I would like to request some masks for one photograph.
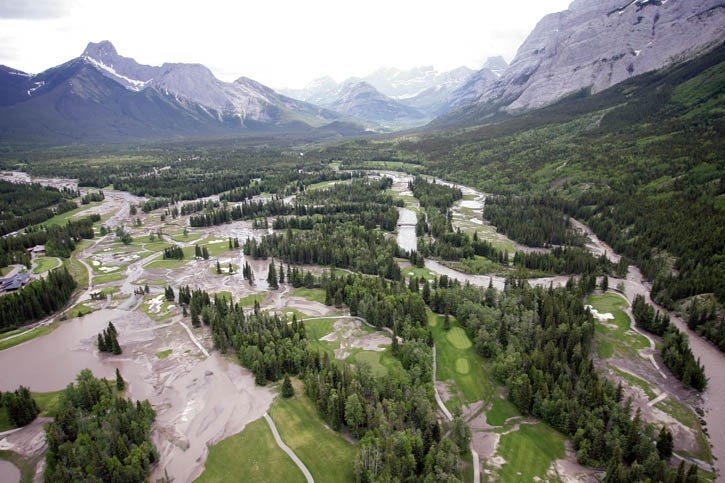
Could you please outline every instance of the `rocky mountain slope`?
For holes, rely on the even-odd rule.
[[[567,11],[547,15],[538,24],[521,46],[510,66],[498,80],[493,80],[489,72],[479,70],[457,94],[461,98],[469,101],[469,107],[481,111],[481,106],[487,105],[493,110],[502,108],[508,111],[536,108],[547,105],[577,91],[585,90],[596,93],[639,74],[659,69],[693,56],[721,41],[725,36],[725,4],[720,0],[574,0]]]
[[[401,127],[407,125],[420,125],[426,121],[426,115],[418,110],[395,100],[381,93],[367,82],[351,82],[342,88],[337,98],[329,107],[337,112],[379,124],[385,127]]]

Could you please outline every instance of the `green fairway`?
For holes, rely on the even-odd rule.
[[[442,381],[452,381],[450,399],[445,403],[451,409],[480,400],[489,401],[493,396],[493,385],[484,368],[483,361],[475,351],[469,338],[453,317],[450,318],[451,328],[448,332],[443,329],[443,317],[429,312],[429,326],[431,326],[437,351],[437,380]]]
[[[240,298],[238,302],[241,306],[246,307],[253,307],[255,302],[255,301],[261,304],[265,299],[267,294],[265,293],[253,293]]]
[[[67,224],[68,221],[72,219],[78,220],[84,217],[81,213],[93,207],[97,206],[101,204],[101,202],[93,202],[79,207],[75,209],[57,215],[42,223],[42,225],[51,226],[58,226]]]
[[[402,275],[406,278],[414,277],[419,279],[422,278],[429,280],[435,279],[435,274],[431,271],[425,267],[421,268],[415,267],[409,267],[407,268],[401,268]]]
[[[174,259],[168,259],[164,260],[160,259],[151,262],[144,266],[145,269],[170,269],[172,270],[180,268],[190,261],[189,259],[176,260]]]
[[[276,425],[283,440],[306,465],[317,483],[332,483],[351,482],[355,481],[354,472],[354,461],[355,447],[339,434],[329,429],[318,415],[312,403],[305,395],[301,384],[295,384],[295,397],[288,399],[278,399],[273,405],[270,414]]]
[[[657,396],[650,383],[634,375],[624,371],[616,367],[611,367],[616,373],[630,384],[630,385],[638,387],[642,389],[650,400],[655,399]]]
[[[82,303],[78,303],[64,314],[66,318],[70,318],[81,317],[91,313],[96,310]]]
[[[468,359],[464,358],[458,358],[455,362],[455,369],[457,373],[464,375],[469,373],[470,369],[469,363]]]
[[[655,407],[661,410],[674,418],[685,426],[694,430],[697,447],[692,452],[678,451],[676,452],[704,461],[713,462],[712,452],[707,438],[696,414],[686,405],[671,398],[667,398],[655,404]]]
[[[31,392],[33,398],[36,402],[41,412],[40,413],[41,416],[53,416],[56,407],[57,407],[59,395],[63,390],[51,392],[41,393]],[[16,426],[11,421],[8,415],[5,407],[0,407],[0,432],[15,428]]]
[[[173,351],[173,349],[166,349],[156,353],[157,358],[162,359],[164,359],[170,356]]]
[[[305,320],[304,323],[305,331],[311,348],[316,349],[321,352],[327,352],[331,359],[334,359],[334,349],[339,348],[339,341],[330,342],[324,341],[320,341],[319,339],[332,332],[335,321],[335,319],[331,319],[321,318],[323,319]]]
[[[61,266],[62,262],[59,258],[53,257],[38,257],[34,260],[36,265],[33,269],[33,274],[40,274]]]
[[[93,281],[94,285],[98,285],[102,284],[107,283],[123,280],[125,277],[124,273],[120,273],[116,272],[117,273],[111,273],[102,275],[94,276]]]
[[[392,356],[391,350],[388,346],[384,351],[378,351],[360,350],[356,351],[346,359],[349,362],[354,363],[363,362],[368,364],[374,376],[380,376],[387,375],[389,372],[397,370],[402,370],[402,366],[399,360]]]
[[[519,416],[519,413],[517,409],[512,403],[505,399],[496,398],[493,402],[490,409],[487,412],[487,423],[492,426],[503,426],[508,419],[512,417]]]
[[[463,350],[470,348],[473,345],[463,329],[457,326],[455,327],[451,327],[447,333],[446,338],[455,348]]]
[[[647,338],[631,330],[631,322],[629,317],[623,310],[629,305],[621,295],[611,293],[591,295],[586,302],[601,314],[612,314],[614,318],[608,320],[598,321],[595,316],[597,350],[599,355],[604,358],[612,357],[615,352],[625,357],[638,357],[638,351],[650,347]]]
[[[507,482],[532,482],[536,476],[541,481],[552,481],[547,478],[547,471],[555,459],[565,458],[564,445],[565,438],[544,423],[521,425],[519,430],[501,436],[498,448],[498,454],[506,460],[498,475],[498,481]]]
[[[326,296],[325,291],[322,289],[299,287],[292,290],[292,296],[300,297],[323,304],[325,304],[325,300]]]
[[[12,331],[16,333],[26,332],[19,336],[10,338],[11,334],[3,334],[4,338],[0,339],[0,351],[20,344],[40,336],[50,333],[55,327],[55,323],[53,324],[44,326],[25,332],[25,329],[21,329],[19,332]]]
[[[268,426],[264,419],[259,419],[246,426],[242,432],[221,441],[210,448],[208,458],[203,472],[196,482],[203,483],[227,482],[254,483],[279,482],[305,482],[304,476],[291,459],[278,447]]]

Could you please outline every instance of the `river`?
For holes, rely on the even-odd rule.
[[[717,428],[725,428],[725,355],[717,348],[690,330],[682,319],[670,313],[671,320],[681,331],[688,335],[693,354],[704,364],[708,380],[707,390],[702,394],[705,414],[704,419],[709,430],[709,438],[712,445],[712,452],[715,459],[714,465],[719,475],[725,474],[725,432]],[[426,259],[425,267],[438,275],[445,275],[476,286],[487,287],[491,282],[496,289],[501,290],[504,286],[505,278],[495,275],[473,275],[464,273],[446,266],[437,261]],[[643,295],[649,303],[662,312],[667,312],[651,300],[649,294],[652,285],[645,281],[639,269],[631,264],[626,280],[621,280],[610,277],[610,284],[615,285],[622,281],[625,287],[625,295],[631,304],[637,294]],[[406,208],[399,208],[400,215],[397,238],[399,246],[407,251],[416,246],[415,225],[417,218],[416,212]],[[573,226],[583,232],[590,239],[586,246],[596,257],[604,254],[614,263],[619,262],[621,256],[594,234],[590,228],[580,221],[571,219]],[[458,207],[481,209],[486,195],[468,187],[435,178],[437,182],[460,188],[464,194],[473,195],[476,201],[459,201],[454,208],[454,219],[463,217]],[[407,188],[407,182],[413,178],[403,173],[388,171],[381,173],[394,179],[393,189],[399,192]],[[569,277],[557,276],[532,279],[528,280],[530,284],[547,286],[551,284],[557,286],[565,284]],[[527,248],[521,246],[517,244],[517,248]]]
[[[274,394],[268,389],[256,387],[250,373],[235,363],[230,363],[216,352],[205,358],[175,319],[161,326],[136,309],[137,304],[132,296],[118,308],[99,310],[82,318],[65,321],[50,334],[0,352],[0,390],[15,390],[20,383],[36,391],[62,390],[82,368],[89,368],[98,376],[113,378],[118,367],[129,383],[129,395],[136,399],[149,399],[158,413],[153,438],[160,450],[162,461],[151,479],[163,477],[163,468],[177,481],[191,481],[200,473],[209,445],[242,429],[246,423],[261,416],[271,403]],[[722,475],[725,462],[725,432],[717,429],[725,427],[725,385],[724,356],[718,349],[692,333],[680,319],[673,316],[672,321],[689,336],[693,353],[704,363],[709,379],[708,390],[703,394],[706,421],[709,427],[716,467]],[[434,260],[426,260],[426,267],[435,273],[483,287],[492,283],[498,290],[504,287],[504,278],[496,275],[471,275],[449,268]],[[100,355],[96,348],[96,335],[108,324],[112,320],[119,330],[124,353],[121,357]],[[398,244],[405,250],[416,250],[415,224],[418,214],[409,207],[399,209]],[[627,298],[632,301],[635,295],[642,294],[649,300],[649,287],[636,267],[631,267],[627,279],[623,281]],[[238,236],[242,243],[247,236],[260,236],[263,230],[251,230],[247,223],[208,229],[219,237]],[[588,246],[596,255],[606,252],[610,259],[617,261],[619,256],[577,221],[576,226],[588,233],[591,242]],[[479,209],[486,196],[468,187],[455,184],[476,201],[460,201],[456,208]],[[410,176],[395,172],[384,172],[394,179],[393,190],[405,194]],[[565,284],[568,277],[546,277],[529,280],[533,285]],[[253,261],[259,285],[264,285],[267,261]],[[199,284],[204,278],[190,267],[177,274]],[[108,203],[117,206],[132,202],[132,197],[114,193]],[[140,262],[129,267],[127,282],[138,280],[142,271]],[[162,360],[155,356],[158,350],[173,348],[172,356]],[[0,481],[11,481],[4,478],[13,469],[4,464],[0,469]],[[224,278],[224,284],[246,284],[238,276]],[[128,294],[136,287],[126,283],[121,291]],[[129,216],[125,210],[115,221],[127,221]],[[455,215],[460,218],[464,214],[458,210]],[[243,263],[244,257],[239,256],[238,263]]]

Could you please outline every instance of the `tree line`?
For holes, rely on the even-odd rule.
[[[699,391],[704,391],[707,385],[707,380],[704,367],[697,358],[696,360],[690,348],[688,337],[670,322],[670,317],[655,310],[651,305],[647,303],[642,295],[637,295],[632,304],[632,312],[637,326],[656,335],[663,337],[663,342],[660,352],[666,366],[672,371],[674,375],[686,385],[690,386]]]

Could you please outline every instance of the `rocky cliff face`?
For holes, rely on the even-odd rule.
[[[485,87],[484,81],[478,84],[478,89],[484,86],[483,92],[476,94],[474,81],[468,96],[477,104],[493,103],[506,105],[505,110],[531,109],[549,104],[571,93],[587,88],[596,93],[633,76],[664,67],[679,60],[683,60],[721,42],[725,37],[725,3],[721,0],[574,0],[568,10],[544,17],[521,46],[510,66],[498,80]]]

